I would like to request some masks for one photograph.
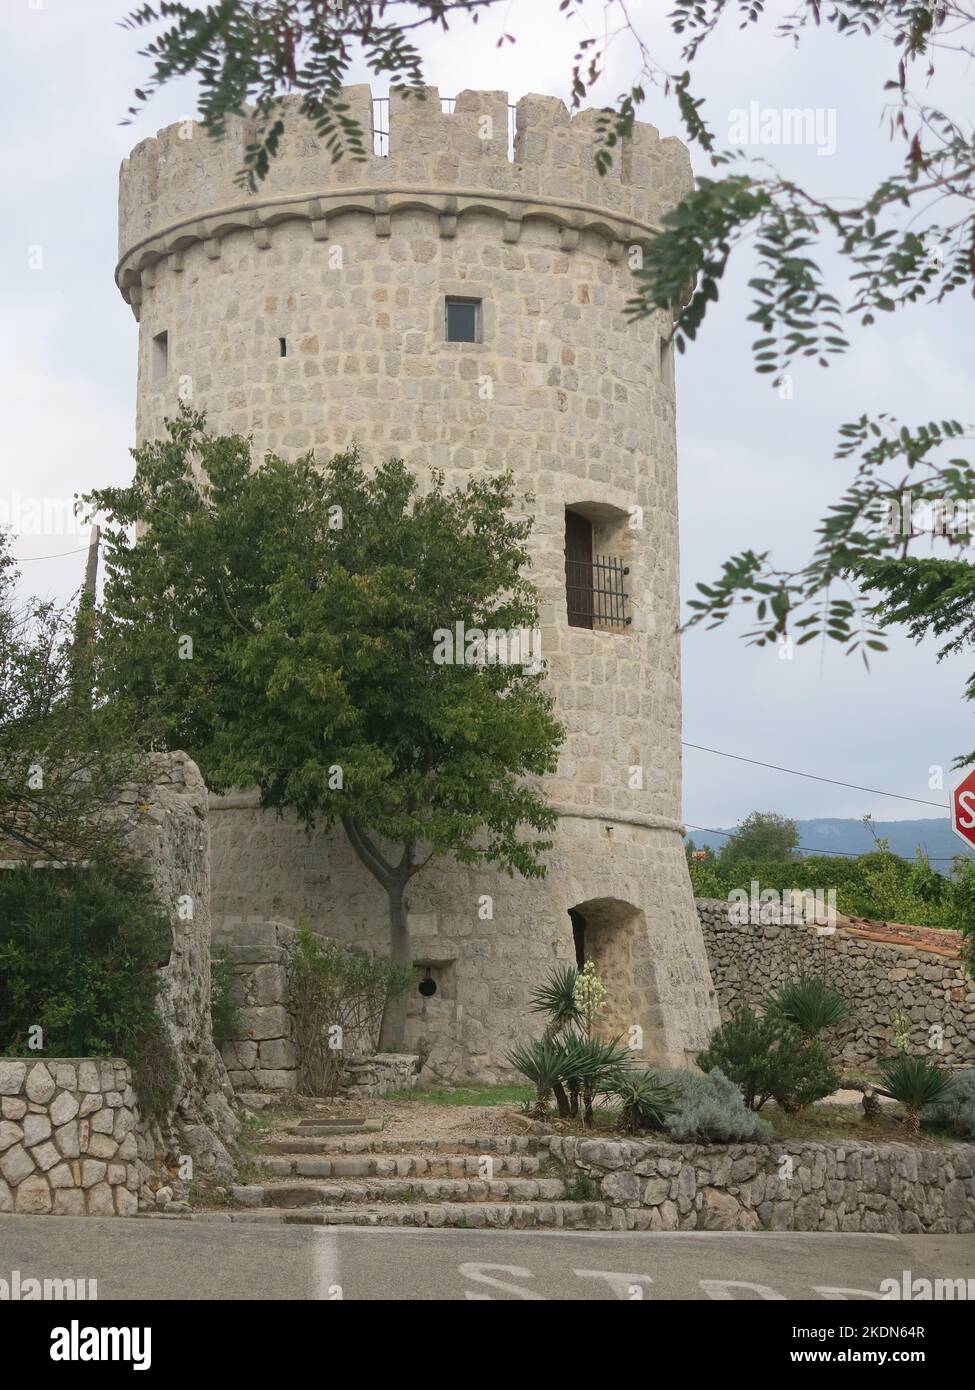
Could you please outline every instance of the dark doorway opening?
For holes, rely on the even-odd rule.
[[[575,909],[569,909],[569,914],[572,927],[574,947],[577,968],[581,971],[584,967],[586,962],[586,945],[585,941],[586,925],[585,919],[582,914]]]

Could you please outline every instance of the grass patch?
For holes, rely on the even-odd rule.
[[[540,1164],[538,1177],[559,1177],[565,1185],[565,1200],[580,1202],[604,1201],[605,1197],[598,1182],[588,1171],[577,1168],[563,1160],[547,1155]]]
[[[578,1171],[575,1175],[566,1185],[566,1199],[570,1201],[585,1202],[605,1200],[599,1184],[587,1171]]]
[[[253,1153],[261,1140],[269,1133],[275,1129],[275,1120],[267,1111],[257,1112],[246,1110],[238,1110],[238,1116],[241,1126],[237,1140],[238,1146],[242,1152]]]
[[[527,1086],[507,1085],[484,1085],[472,1083],[454,1087],[431,1090],[414,1089],[398,1091],[388,1094],[386,1100],[403,1101],[442,1106],[465,1106],[488,1107],[492,1106],[521,1107],[533,1096],[532,1088]]]
[[[234,1207],[238,1205],[234,1199],[229,1184],[210,1182],[205,1179],[195,1179],[188,1184],[187,1199],[192,1207],[207,1209],[217,1208]]]
[[[876,1119],[867,1121],[859,1104],[854,1106],[819,1104],[791,1114],[771,1106],[763,1108],[762,1115],[772,1123],[774,1140],[844,1140],[875,1143],[912,1143],[925,1147],[953,1142],[946,1133],[924,1129],[920,1139],[912,1140],[906,1133],[900,1108],[885,1107]]]

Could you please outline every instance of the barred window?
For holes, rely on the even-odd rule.
[[[568,625],[579,628],[621,630],[630,624],[631,619],[627,612],[628,593],[625,584],[630,569],[619,556],[594,553],[593,524],[587,517],[568,507],[565,513],[565,562]]]

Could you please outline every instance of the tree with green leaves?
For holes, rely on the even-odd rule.
[[[135,739],[120,710],[92,698],[95,658],[93,643],[94,614],[86,595],[77,595],[63,606],[43,599],[17,599],[18,574],[6,533],[0,530],[0,844],[0,858],[81,861],[104,857],[115,841],[105,831],[106,818],[115,806],[119,785],[139,773]]]
[[[449,854],[463,864],[487,863],[529,877],[541,875],[557,815],[531,780],[554,770],[562,736],[540,666],[491,642],[492,634],[524,636],[537,626],[537,604],[526,547],[532,521],[516,515],[511,475],[474,480],[452,492],[433,471],[422,488],[399,460],[386,461],[370,476],[354,451],[318,465],[310,454],[290,464],[270,454],[254,467],[247,439],[210,436],[203,417],[184,408],[161,439],[133,451],[137,469],[131,487],[98,490],[84,500],[108,517],[99,676],[102,692],[125,707],[166,747],[188,750],[213,789],[258,786],[263,807],[294,813],[305,826],[342,827],[355,854],[387,895],[392,962],[412,964],[406,889],[433,856]],[[402,1047],[407,999],[401,994],[386,1012],[380,1046]]]
[[[720,859],[727,862],[740,861],[779,861],[793,858],[799,840],[798,827],[794,820],[774,812],[755,812],[749,814],[738,826],[722,847]]]
[[[965,0],[796,0],[791,11],[776,19],[763,0],[675,0],[667,21],[679,47],[679,62],[669,65],[655,58],[625,0],[600,3],[598,29],[586,24],[586,0],[550,0],[551,12],[579,32],[569,79],[573,107],[580,107],[603,74],[608,50],[629,41],[633,78],[597,123],[594,159],[606,171],[652,87],[674,101],[685,138],[709,161],[710,170],[666,217],[635,275],[631,311],[635,318],[663,309],[674,314],[673,341],[680,352],[697,338],[731,264],[750,256],[755,368],[775,387],[795,363],[835,364],[850,345],[850,326],[865,328],[912,304],[940,304],[958,290],[975,288],[975,131],[968,113],[955,116],[935,104],[936,83],[946,62],[974,57],[975,14]],[[971,646],[975,580],[965,552],[972,528],[954,525],[960,508],[975,507],[975,471],[960,444],[971,436],[956,419],[914,424],[865,415],[840,427],[836,458],[854,468],[851,485],[820,524],[811,560],[778,562],[761,545],[730,558],[693,603],[691,622],[723,623],[736,606],[751,614],[744,637],[757,645],[828,638],[863,656],[885,649],[885,629],[901,623],[915,639],[930,633],[945,640],[941,654]],[[213,4],[143,3],[124,22],[150,37],[143,51],[151,69],[130,116],[167,82],[190,74],[200,79],[202,125],[220,136],[229,116],[251,112],[254,125],[240,178],[254,188],[269,170],[284,128],[283,97],[296,96],[332,158],[366,158],[369,135],[350,118],[340,90],[358,56],[376,76],[416,90],[424,83],[419,38],[462,19],[500,18],[499,45],[513,43],[507,0],[421,0],[407,6],[391,0],[218,0]],[[893,169],[853,198],[826,199],[741,148],[721,146],[697,83],[697,60],[735,23],[751,33],[770,25],[781,42],[800,50],[810,30],[829,31],[838,45],[854,37],[890,52],[890,72],[877,101],[892,141]],[[947,542],[948,555],[914,556],[911,547],[934,531]],[[915,509],[953,522],[915,525]],[[825,254],[840,268],[828,278],[821,267]]]

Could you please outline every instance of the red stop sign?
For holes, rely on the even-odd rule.
[[[975,767],[967,772],[953,788],[951,794],[951,819],[952,829],[971,848],[975,848]]]

